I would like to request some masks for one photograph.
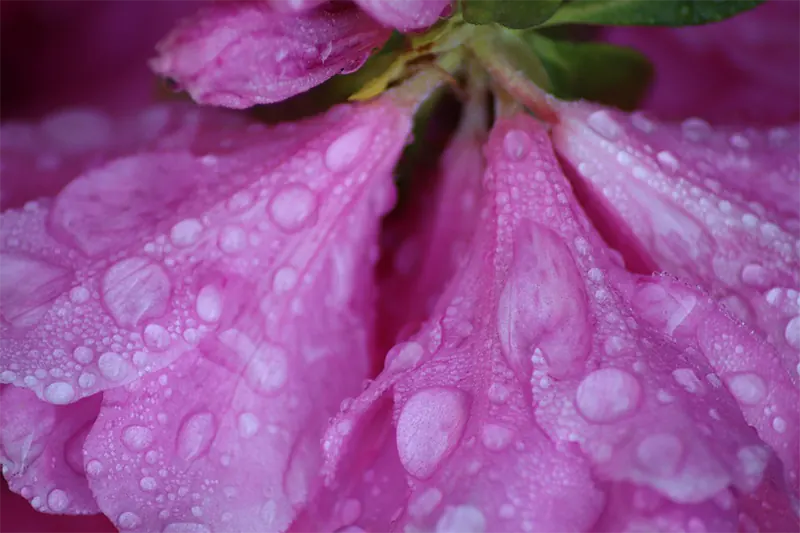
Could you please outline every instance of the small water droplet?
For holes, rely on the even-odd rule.
[[[256,414],[245,412],[240,414],[238,418],[238,427],[239,433],[242,438],[249,438],[253,436],[257,433],[260,426],[260,422]]]
[[[510,394],[510,392],[506,386],[501,383],[494,383],[489,386],[488,392],[488,396],[491,402],[499,405],[506,402]]]
[[[187,417],[183,422],[178,432],[177,441],[177,452],[180,457],[188,461],[192,461],[207,453],[216,434],[217,430],[216,420],[213,414],[208,412],[201,412]]]
[[[800,351],[800,315],[793,318],[788,322],[784,332],[785,339],[790,346]]]
[[[741,272],[741,276],[742,282],[750,286],[755,287],[762,288],[766,287],[770,284],[771,280],[769,273],[765,268],[758,264],[749,264],[744,266]]]
[[[113,352],[106,352],[101,355],[98,360],[98,367],[102,375],[108,380],[116,382],[120,381],[126,378],[130,370],[127,361],[122,357],[120,355]]]
[[[87,461],[85,469],[87,474],[92,477],[96,477],[100,475],[105,470],[101,462],[95,459]]]
[[[199,220],[191,218],[183,220],[175,224],[170,231],[170,239],[173,245],[180,248],[190,246],[198,241],[203,231],[203,225]]]
[[[583,417],[592,422],[601,423],[608,423],[619,419],[631,413],[638,406],[641,395],[641,386],[638,380],[631,374],[622,370],[614,368],[605,368],[593,372],[584,378],[578,388],[576,396],[576,407]]]
[[[730,144],[734,147],[742,150],[746,150],[750,148],[751,144],[749,140],[744,136],[740,134],[733,134],[729,140]]]
[[[316,219],[317,205],[317,195],[302,183],[290,183],[282,187],[271,200],[268,206],[268,210],[271,218],[276,225],[287,232],[296,232],[314,223]]]
[[[91,363],[94,357],[94,353],[92,349],[88,347],[84,346],[80,346],[75,348],[73,352],[73,356],[76,361],[81,364],[87,364]]]
[[[60,489],[54,489],[48,494],[47,499],[47,504],[50,509],[51,510],[58,513],[65,510],[69,504],[69,498],[66,492]]]
[[[144,328],[143,338],[145,345],[150,349],[156,351],[163,351],[170,345],[171,339],[167,330],[159,324],[150,324]]]
[[[168,275],[160,265],[156,264],[145,258],[133,257],[119,262],[109,268],[102,280],[102,290],[103,300],[112,316],[119,326],[130,328],[138,326],[142,320],[156,318],[162,315],[166,312],[172,288]]]
[[[759,403],[766,397],[767,391],[766,382],[759,376],[752,373],[736,374],[726,378],[727,385],[732,394],[741,402],[748,405],[754,405]]]
[[[712,132],[711,126],[705,120],[698,118],[690,118],[683,121],[681,125],[681,128],[683,135],[687,140],[696,142],[701,141],[709,137]]]
[[[659,476],[664,477],[671,476],[676,473],[683,457],[684,446],[681,440],[672,434],[658,433],[646,437],[639,444],[636,451],[638,461],[649,471]]]
[[[348,170],[369,144],[369,138],[372,132],[372,128],[365,126],[361,126],[347,132],[331,143],[326,151],[324,158],[324,163],[327,168],[334,172],[343,172]]]
[[[196,301],[196,311],[199,318],[205,322],[211,323],[216,322],[221,318],[223,306],[223,296],[219,289],[214,285],[206,285],[199,290]]]
[[[409,370],[416,367],[422,358],[425,352],[423,347],[419,343],[414,341],[401,343],[392,348],[387,355],[387,369],[394,372]]]
[[[704,389],[703,385],[693,370],[688,368],[681,368],[673,371],[672,374],[675,381],[683,387],[687,392],[694,393],[701,393]]]
[[[155,478],[148,476],[142,478],[139,483],[140,487],[143,491],[149,492],[154,491],[157,487],[157,482]]]
[[[509,445],[514,434],[512,430],[502,425],[492,423],[488,423],[483,426],[481,434],[481,441],[486,448],[492,451],[501,451]]]
[[[289,266],[285,266],[278,269],[275,274],[273,280],[273,290],[278,294],[284,293],[292,289],[296,285],[298,277],[297,271],[293,268]]]
[[[672,153],[668,151],[661,151],[655,156],[659,162],[663,167],[672,171],[678,170],[680,165],[678,161]]]
[[[7,384],[12,383],[18,378],[15,372],[8,370],[4,370],[0,375],[0,383]]]
[[[621,128],[607,110],[599,110],[594,112],[588,117],[587,122],[588,124],[594,131],[607,139],[612,140],[616,139],[621,134]]]
[[[96,382],[96,376],[91,373],[83,373],[78,377],[78,382],[79,386],[85,389],[92,387]]]
[[[441,517],[436,524],[436,533],[484,533],[486,530],[486,520],[482,512],[478,509],[469,505],[461,505],[457,506],[447,506],[444,511]]]
[[[775,417],[772,423],[772,426],[775,431],[782,434],[786,431],[787,427],[787,422],[783,418],[779,417]]]
[[[70,294],[70,299],[73,303],[78,304],[84,303],[89,300],[90,296],[89,290],[82,286],[78,286],[71,289]]]
[[[44,398],[49,402],[58,405],[62,405],[70,403],[75,397],[75,390],[72,385],[64,382],[54,382],[47,386],[44,391]]]
[[[655,124],[642,113],[640,112],[633,112],[630,117],[632,125],[641,131],[645,133],[652,133],[655,129]]]
[[[504,149],[508,157],[517,161],[521,160],[530,152],[531,140],[528,134],[521,130],[514,129],[506,133],[503,142]]]
[[[437,387],[423,390],[415,394],[405,403],[398,419],[396,435],[398,450],[401,462],[408,472],[418,478],[425,479],[434,473],[441,461],[453,451],[462,436],[467,419],[469,406],[467,396],[462,392],[457,390]]]
[[[616,159],[619,164],[626,167],[632,165],[634,161],[632,156],[627,152],[623,151],[619,151],[616,155]]]
[[[154,438],[152,431],[148,428],[138,425],[132,425],[124,429],[122,433],[122,440],[125,446],[130,450],[136,452],[143,451],[152,445]]]
[[[127,511],[120,514],[117,520],[117,523],[121,529],[126,530],[137,528],[142,522],[140,517],[136,514],[129,511]]]
[[[434,487],[429,487],[424,490],[414,495],[409,503],[408,510],[410,516],[417,519],[423,518],[431,514],[441,502],[443,498],[442,492],[438,489]]]
[[[226,226],[220,231],[218,246],[223,252],[229,254],[234,254],[240,252],[246,248],[247,244],[247,237],[245,232],[241,227],[235,226]]]
[[[269,396],[279,392],[287,382],[289,368],[288,357],[284,349],[279,346],[264,343],[253,353],[245,370],[244,377],[247,384],[257,393]]]

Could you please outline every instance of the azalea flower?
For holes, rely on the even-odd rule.
[[[634,51],[550,39],[547,21],[583,16],[579,1],[531,12],[487,2],[274,0],[210,3],[178,24],[158,45],[149,66],[195,100],[145,98],[59,110],[32,120],[5,120],[1,127],[2,203],[0,235],[0,461],[9,492],[2,497],[3,529],[186,532],[791,531],[800,527],[800,412],[800,131],[795,108],[768,101],[754,120],[757,56],[773,42],[757,29],[794,9],[769,4],[709,26],[653,32],[654,38],[684,39],[720,58],[731,34],[757,35],[756,45],[721,68],[737,71],[729,100],[663,100],[664,86],[684,82],[655,56],[656,79],[644,111],[612,107],[604,90],[562,85],[591,65],[579,55],[642,65]],[[600,36],[612,41],[649,35],[645,29],[615,29]],[[795,82],[775,73],[763,85],[787,95]],[[795,24],[774,40],[785,44],[800,35]]]

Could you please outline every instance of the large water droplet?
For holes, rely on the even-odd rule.
[[[152,477],[146,476],[141,479],[139,485],[143,491],[148,492],[154,491],[157,487],[157,483],[156,479]]]
[[[106,352],[99,357],[98,362],[98,367],[101,373],[106,379],[117,382],[125,379],[129,372],[130,368],[126,360],[118,354],[111,352]]]
[[[642,465],[649,471],[657,475],[665,477],[675,474],[680,464],[683,454],[684,449],[683,444],[679,438],[671,434],[658,433],[648,436],[642,440],[637,448],[637,458]]]
[[[741,276],[742,282],[750,286],[761,288],[767,287],[770,283],[770,278],[769,273],[765,268],[758,264],[749,264],[744,266],[741,272]]]
[[[435,533],[484,533],[486,530],[486,520],[482,512],[478,509],[469,505],[447,506],[436,525]]]
[[[203,230],[203,225],[198,219],[186,219],[179,222],[173,226],[170,232],[170,241],[177,247],[186,247],[191,245],[198,241]]]
[[[317,210],[317,198],[315,193],[302,183],[290,183],[282,187],[271,200],[268,206],[268,210],[271,218],[276,225],[287,232],[295,232],[315,222]]]
[[[99,460],[93,459],[87,462],[85,469],[87,474],[91,477],[98,477],[104,470],[104,466]]]
[[[132,425],[124,429],[122,433],[122,441],[129,450],[136,452],[143,451],[152,445],[154,438],[152,431],[147,427],[136,425]]]
[[[784,334],[786,340],[789,345],[795,349],[800,350],[800,316],[796,316],[790,320],[787,324]]]
[[[214,285],[206,285],[200,289],[196,301],[196,311],[200,320],[211,323],[216,322],[221,318],[223,306],[223,297],[221,291]]]
[[[102,280],[102,290],[103,300],[112,316],[118,325],[129,328],[138,326],[142,320],[156,318],[166,313],[172,286],[167,274],[161,266],[141,257],[133,257],[119,262],[109,268]]]
[[[81,286],[72,288],[69,295],[72,302],[76,304],[80,304],[84,303],[89,300],[90,296],[89,290]]]
[[[252,354],[245,370],[244,377],[247,384],[257,393],[269,396],[280,391],[287,381],[289,368],[288,357],[284,349],[275,345],[263,344]]]
[[[73,351],[73,356],[76,361],[81,364],[87,364],[91,363],[94,357],[93,349],[85,346],[78,346]]]
[[[387,355],[387,369],[394,372],[409,370],[416,366],[422,358],[424,354],[424,348],[418,342],[410,341],[411,342],[401,343],[392,348]]]
[[[66,492],[60,489],[54,489],[48,494],[47,499],[47,504],[50,509],[51,510],[58,513],[65,510],[69,504],[69,498]]]
[[[208,412],[201,412],[187,417],[183,422],[178,432],[177,439],[177,452],[180,457],[188,461],[192,461],[207,453],[216,434],[217,430],[216,420],[213,414]]]
[[[127,530],[134,529],[141,525],[142,521],[140,517],[134,512],[127,511],[120,514],[117,520],[118,527],[123,530]]]
[[[514,433],[511,429],[501,425],[492,423],[488,423],[483,426],[481,434],[481,438],[482,442],[486,448],[492,451],[500,451],[506,448],[510,443]]]
[[[638,380],[631,374],[622,370],[614,368],[605,368],[593,372],[584,378],[577,389],[576,400],[576,406],[583,417],[592,422],[601,423],[608,423],[619,419],[629,414],[635,410],[639,403],[641,395],[641,386]]]
[[[594,112],[588,117],[587,122],[588,124],[594,131],[607,139],[612,140],[616,139],[622,131],[620,126],[613,118],[607,110],[599,110]]]
[[[143,340],[146,346],[150,349],[156,351],[163,351],[170,345],[171,341],[168,331],[160,325],[156,324],[150,324],[144,328]]]
[[[46,387],[44,391],[44,398],[49,402],[58,405],[62,405],[70,403],[75,398],[75,390],[72,385],[64,382],[54,382]]]
[[[759,403],[766,397],[767,391],[766,382],[759,376],[752,373],[741,373],[726,378],[727,385],[732,394],[741,402],[748,405],[754,405]]]
[[[298,277],[297,271],[294,268],[287,266],[278,269],[275,274],[273,280],[273,290],[278,294],[284,293],[292,289],[296,285]]]
[[[467,396],[461,391],[445,388],[430,388],[419,392],[410,398],[403,408],[398,420],[396,436],[398,450],[401,462],[408,472],[418,478],[425,479],[433,474],[441,461],[453,451],[461,438],[467,419],[469,406]]]
[[[513,160],[520,160],[524,158],[530,150],[531,140],[528,134],[524,131],[515,129],[508,132],[505,136],[503,141],[503,145],[506,155]]]
[[[344,134],[330,144],[325,154],[324,159],[325,166],[333,172],[343,172],[351,167],[358,157],[365,149],[369,143],[369,139],[372,129],[367,126],[361,126],[350,131]]]

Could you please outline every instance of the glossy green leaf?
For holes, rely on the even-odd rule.
[[[559,9],[564,0],[461,0],[461,7],[464,21],[474,24],[485,24],[496,23],[512,29],[522,29],[534,27],[546,21]]]
[[[550,18],[546,21],[545,25],[578,23],[583,24],[616,25],[676,26],[698,25],[723,20],[753,8],[766,0],[572,0],[567,2]]]
[[[595,42],[572,42],[551,40],[533,32],[526,32],[525,39],[540,58],[550,80],[552,93],[563,99],[585,99],[627,110],[633,110],[643,97],[652,79],[653,69],[647,58],[640,53],[630,48]]]

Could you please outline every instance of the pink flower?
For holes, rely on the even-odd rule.
[[[423,29],[436,23],[453,0],[355,0],[357,5],[377,21],[387,26],[396,28],[403,31]],[[328,0],[269,0],[270,4],[277,9],[293,12],[303,12],[328,2]]]

